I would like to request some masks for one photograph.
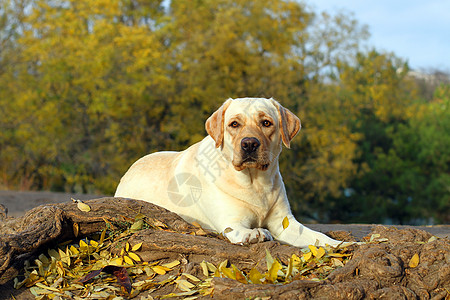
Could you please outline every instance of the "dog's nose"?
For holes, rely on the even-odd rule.
[[[260,142],[257,138],[251,137],[246,137],[241,140],[241,149],[247,153],[251,153],[255,151],[259,148],[260,144]]]

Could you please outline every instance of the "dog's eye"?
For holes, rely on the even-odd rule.
[[[265,120],[261,122],[263,123],[261,124],[265,127],[269,127],[273,125],[272,124],[270,121],[266,120]]]
[[[233,121],[229,126],[235,128],[239,127],[240,125],[237,121]]]

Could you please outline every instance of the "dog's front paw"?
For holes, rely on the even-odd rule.
[[[252,229],[244,228],[234,229],[229,227],[224,230],[223,234],[231,243],[238,244],[250,244],[267,241],[272,241],[273,237],[269,231],[263,228],[256,228]]]
[[[250,231],[251,232],[246,233],[243,237],[242,243],[247,244],[252,244],[260,242],[268,241],[272,241],[273,239],[271,233],[267,230],[263,228],[255,228]]]

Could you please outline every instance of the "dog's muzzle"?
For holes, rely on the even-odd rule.
[[[257,138],[251,137],[246,137],[241,140],[241,148],[244,152],[245,154],[250,155],[256,152],[258,148],[259,148],[261,144],[259,140]]]
[[[239,171],[247,167],[257,168],[264,171],[268,169],[269,163],[261,163],[261,154],[259,150],[261,145],[261,143],[257,138],[253,137],[246,137],[241,140],[240,144],[241,148],[241,159],[238,165],[235,165],[235,168]]]

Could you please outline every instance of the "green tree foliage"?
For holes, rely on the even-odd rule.
[[[5,188],[44,189],[112,194],[121,176],[133,161],[147,153],[163,150],[181,150],[205,136],[204,121],[228,97],[253,96],[274,97],[301,117],[303,129],[292,145],[292,150],[283,152],[280,164],[293,208],[297,214],[319,219],[382,221],[388,218],[400,222],[416,219],[434,218],[441,221],[448,207],[448,159],[445,167],[449,147],[445,147],[443,123],[434,123],[427,117],[441,112],[438,103],[448,103],[448,89],[440,88],[433,101],[422,101],[416,93],[414,82],[407,75],[408,67],[393,55],[360,51],[368,33],[350,14],[315,14],[300,2],[287,0],[181,0],[166,2],[155,0],[0,0],[0,185]],[[397,204],[401,207],[406,200],[412,208],[390,213]],[[412,140],[421,141],[420,156],[413,148]],[[433,151],[443,151],[439,158],[431,158]],[[392,193],[383,193],[384,184],[389,184]],[[400,173],[405,165],[416,172]],[[355,192],[348,198],[343,191],[351,189]],[[418,189],[419,181],[428,188]],[[442,212],[434,212],[438,205]],[[390,175],[376,176],[384,172]]]
[[[352,131],[363,135],[357,144],[360,155],[356,161],[358,165],[359,173],[348,186],[347,193],[336,199],[329,199],[332,203],[336,203],[336,208],[331,215],[331,219],[345,219],[350,222],[377,222],[422,224],[436,222],[449,222],[450,185],[448,179],[450,150],[448,129],[449,123],[449,115],[448,99],[450,95],[449,85],[443,85],[437,89],[433,101],[417,98],[417,90],[414,84],[415,79],[408,76],[402,63],[393,57],[373,51],[366,55],[359,55],[356,67],[346,66],[341,73],[341,86],[346,93],[342,94],[352,100],[347,102],[356,114],[352,118]]]

